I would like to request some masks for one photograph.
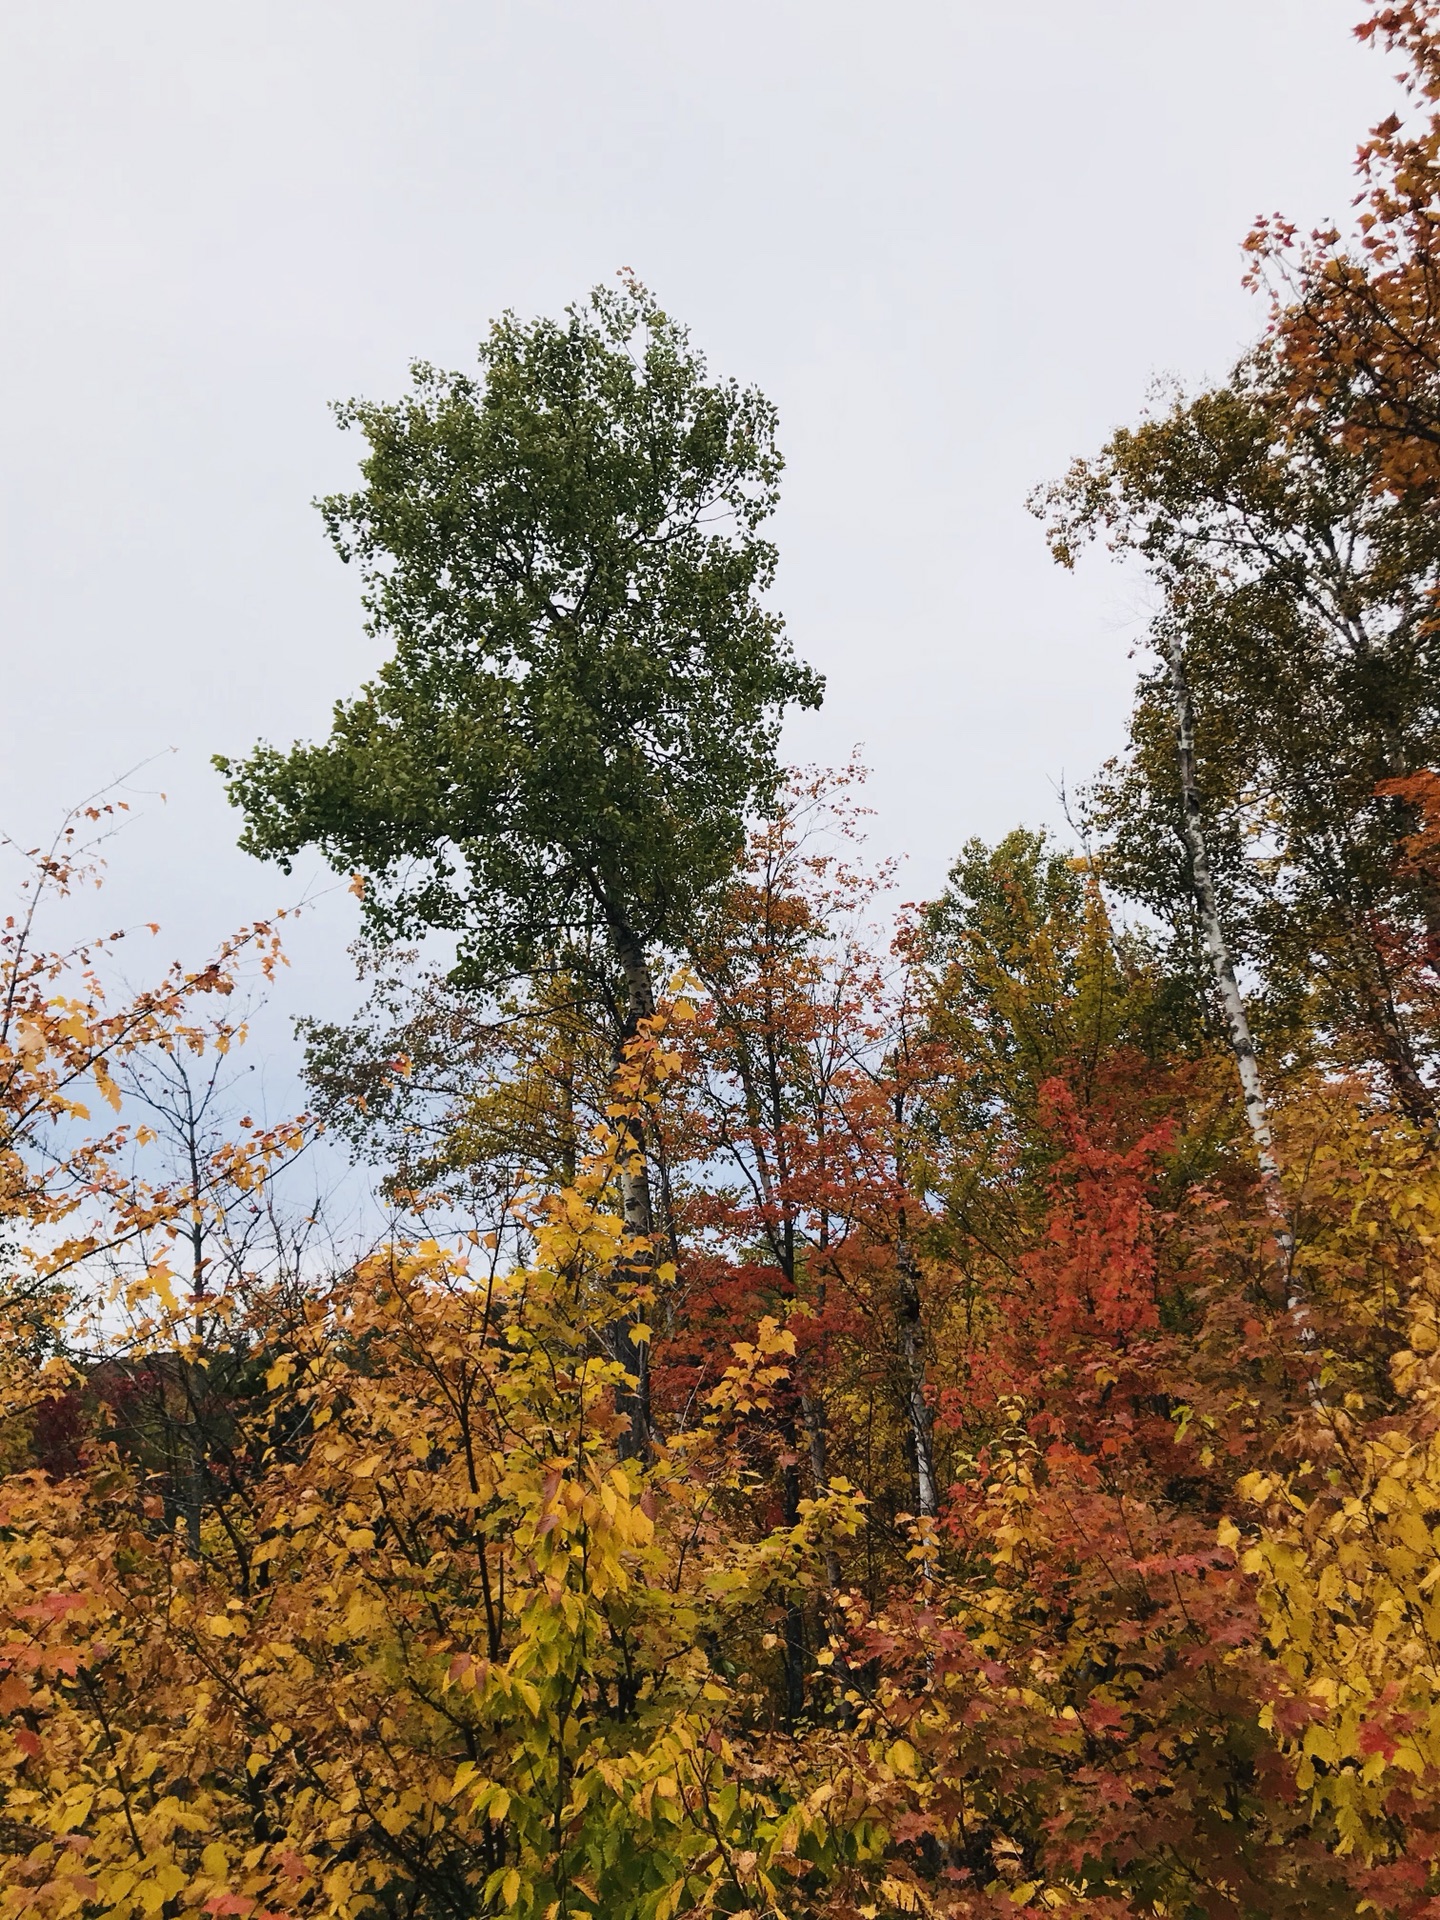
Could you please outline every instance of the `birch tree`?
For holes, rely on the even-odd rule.
[[[1241,1086],[1244,1111],[1260,1175],[1261,1187],[1274,1230],[1287,1309],[1307,1356],[1313,1359],[1316,1340],[1304,1296],[1295,1277],[1294,1238],[1282,1186],[1270,1110],[1247,1014],[1221,917],[1209,859],[1196,771],[1194,707],[1181,642],[1172,631],[1161,639],[1169,676],[1175,720],[1181,808],[1192,884],[1204,942],[1222,1007],[1227,1036]],[[1312,1374],[1312,1397],[1318,1398],[1319,1384]]]
[[[1267,1194],[1277,1194],[1279,1177],[1270,1114],[1248,1018],[1221,918],[1205,834],[1196,770],[1194,706],[1180,640],[1171,633],[1162,639],[1174,709],[1183,831],[1204,945],[1217,987],[1230,1046],[1241,1085],[1246,1120]]]

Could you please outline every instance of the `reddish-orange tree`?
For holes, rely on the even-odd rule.
[[[1419,115],[1414,124],[1393,113],[1374,128],[1359,151],[1360,213],[1353,234],[1331,226],[1303,238],[1280,216],[1261,222],[1248,240],[1260,273],[1268,273],[1275,292],[1275,332],[1292,399],[1301,412],[1327,421],[1348,448],[1374,453],[1385,484],[1398,493],[1433,492],[1440,470],[1440,251],[1437,247],[1437,218],[1440,214],[1440,8],[1431,0],[1406,0],[1400,5],[1378,5],[1356,31],[1359,38],[1403,54],[1405,88]]]

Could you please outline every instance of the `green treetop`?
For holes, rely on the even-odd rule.
[[[633,280],[619,290],[598,289],[558,321],[500,318],[480,348],[478,377],[415,365],[411,394],[395,404],[350,401],[337,414],[369,440],[361,489],[320,503],[337,551],[362,568],[370,631],[393,642],[393,654],[355,698],[337,703],[329,740],[217,763],[246,819],[243,846],[282,863],[314,844],[337,870],[364,874],[370,928],[392,937],[434,927],[457,933],[464,974],[485,985],[602,938],[623,975],[629,1026],[649,1009],[648,948],[681,942],[696,901],[726,873],[743,841],[744,817],[774,790],[778,729],[786,705],[818,706],[823,684],[793,653],[763,595],[774,577],[776,550],[759,532],[778,500],[775,411],[758,391],[712,380],[687,335]]]

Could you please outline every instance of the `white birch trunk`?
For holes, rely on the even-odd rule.
[[[897,1249],[896,1263],[900,1278],[900,1353],[905,1376],[905,1398],[916,1462],[917,1510],[920,1517],[931,1518],[937,1514],[938,1506],[931,1423],[927,1399],[919,1268],[907,1243],[902,1239]]]
[[[1204,944],[1217,985],[1242,1092],[1243,1105],[1261,1177],[1262,1190],[1278,1247],[1287,1309],[1307,1357],[1312,1356],[1317,1343],[1303,1294],[1294,1275],[1294,1242],[1280,1180],[1269,1107],[1244,1004],[1220,916],[1203,825],[1196,770],[1194,708],[1180,640],[1172,634],[1164,642],[1177,735],[1183,827]],[[1311,1398],[1319,1394],[1312,1375]]]
[[[634,1339],[631,1321],[620,1321],[607,1330],[607,1343],[612,1357],[635,1379],[634,1390],[617,1398],[630,1423],[629,1434],[622,1440],[621,1451],[634,1457],[646,1457],[650,1448],[650,1395],[648,1343]],[[641,1022],[654,1016],[655,1008],[653,982],[642,944],[626,921],[607,904],[606,911],[611,947],[626,983],[626,1017],[615,1055],[616,1068],[621,1064],[626,1044],[635,1035]],[[620,1207],[628,1231],[649,1245],[655,1227],[648,1159],[642,1126],[633,1121],[626,1126],[625,1163],[619,1170]],[[633,1265],[632,1278],[642,1278],[641,1269],[654,1265],[649,1253]]]
[[[1242,1090],[1244,1108],[1262,1177],[1268,1188],[1279,1181],[1268,1106],[1248,1020],[1219,915],[1214,883],[1203,830],[1196,774],[1193,703],[1179,640],[1169,639],[1166,648],[1177,735],[1183,826],[1204,943],[1219,992]]]

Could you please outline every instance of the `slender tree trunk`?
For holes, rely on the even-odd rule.
[[[1286,1307],[1307,1357],[1312,1356],[1317,1343],[1303,1294],[1294,1273],[1294,1242],[1280,1179],[1268,1102],[1243,1001],[1220,915],[1204,831],[1196,768],[1194,706],[1180,640],[1172,635],[1164,641],[1176,725],[1183,828],[1204,943],[1218,989],[1242,1092],[1243,1103],[1261,1179],[1262,1191],[1279,1252]],[[1312,1399],[1319,1392],[1312,1375]]]
[[[1408,1034],[1403,1033],[1386,980],[1385,1000],[1391,1010],[1400,1043],[1401,1064],[1387,1061],[1403,1104],[1411,1118],[1433,1130],[1436,1123],[1436,1096],[1420,1077]],[[1440,884],[1433,872],[1424,871],[1414,876],[1425,924],[1425,964],[1440,974]],[[1401,780],[1419,772],[1405,746],[1398,717],[1393,708],[1384,722],[1386,775],[1389,780]],[[1403,828],[1395,835],[1398,859],[1402,841],[1420,829],[1423,810],[1392,795],[1391,805]],[[1355,651],[1363,657],[1370,653],[1368,637],[1357,622]],[[1382,961],[1379,971],[1383,975],[1387,972]]]
[[[786,1725],[792,1733],[804,1710],[806,1661],[805,1619],[802,1608],[792,1598],[787,1601],[784,1630],[783,1659]],[[782,1510],[784,1525],[791,1530],[799,1524],[801,1492],[797,1432],[793,1413],[787,1412],[781,1419],[781,1437],[786,1451],[781,1476]]]
[[[927,1399],[921,1270],[909,1238],[906,1209],[902,1203],[898,1212],[895,1260],[897,1279],[898,1332],[903,1391],[915,1462],[918,1516],[932,1518],[938,1511],[932,1425]],[[904,1091],[897,1085],[893,1102],[896,1166],[903,1192],[908,1181],[903,1144],[906,1121]],[[902,1027],[901,1058],[897,1058],[896,1071],[900,1072],[907,1043]]]
[[[636,1036],[642,1022],[655,1014],[654,984],[642,942],[609,897],[604,904],[611,949],[625,982],[626,1009],[614,1055],[617,1072],[629,1042]],[[615,1322],[607,1331],[606,1344],[612,1358],[635,1378],[635,1387],[617,1395],[617,1409],[628,1417],[629,1427],[621,1442],[622,1455],[642,1458],[650,1451],[651,1415],[648,1342],[635,1340],[633,1319]],[[634,1117],[624,1123],[626,1132],[624,1162],[618,1175],[622,1213],[628,1231],[649,1247],[655,1227],[647,1149],[642,1122]],[[642,1279],[654,1263],[648,1251],[632,1264],[630,1278]]]
[[[938,1511],[931,1418],[926,1396],[924,1338],[919,1266],[902,1231],[897,1247],[896,1264],[899,1280],[899,1340],[907,1412],[915,1458],[918,1514],[922,1517],[934,1517]]]
[[[1279,1182],[1269,1110],[1248,1020],[1219,913],[1212,871],[1204,834],[1196,773],[1194,707],[1179,640],[1167,641],[1167,655],[1177,733],[1183,828],[1204,943],[1218,990],[1240,1082],[1245,1112],[1268,1201]]]
[[[204,1371],[197,1372],[185,1358],[178,1360],[189,1414],[182,1431],[182,1449],[185,1455],[184,1478],[184,1501],[187,1535],[192,1552],[199,1559],[204,1497],[204,1469],[205,1437],[199,1401],[203,1393]],[[197,1310],[206,1295],[205,1227],[201,1199],[202,1186],[197,1116],[189,1073],[182,1075],[184,1094],[184,1141],[190,1176],[190,1239],[192,1263],[191,1302]],[[202,1330],[197,1311],[196,1332]]]
[[[573,1187],[578,1174],[579,1144],[576,1123],[576,1060],[573,1052],[566,1052],[562,1056],[559,1072],[561,1144],[560,1155],[560,1171],[564,1186]]]
[[[1410,1121],[1430,1131],[1435,1127],[1435,1094],[1421,1076],[1411,1043],[1396,1003],[1389,968],[1373,937],[1367,940],[1375,978],[1369,982],[1361,972],[1356,996],[1361,1003],[1360,1017],[1370,1029],[1375,1050],[1387,1072],[1396,1096]]]
[[[1359,1018],[1370,1028],[1374,1048],[1407,1117],[1419,1127],[1434,1128],[1434,1092],[1425,1084],[1396,1001],[1390,967],[1371,928],[1361,930],[1374,979],[1366,979],[1362,961],[1356,995],[1359,1005]],[[1427,950],[1440,950],[1431,947],[1436,935],[1427,930]]]
[[[802,1380],[800,1402],[813,1483],[818,1497],[828,1487],[828,1435],[824,1402],[806,1389]],[[832,1594],[839,1591],[841,1572],[838,1554],[831,1546],[825,1553],[826,1585]]]

